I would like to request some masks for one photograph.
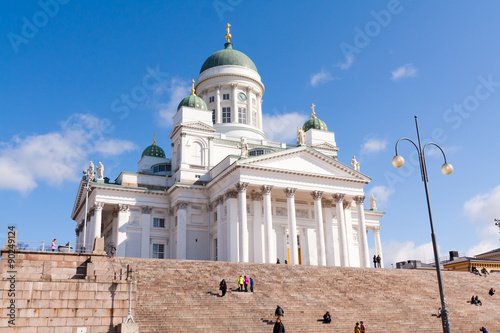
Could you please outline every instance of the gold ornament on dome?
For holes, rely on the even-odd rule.
[[[313,103],[312,104],[312,108],[311,106],[312,112],[312,118],[316,118],[315,114],[315,110],[314,109],[316,105]]]
[[[227,32],[226,36],[225,37],[228,43],[230,43],[230,40],[232,36],[230,33],[230,26],[231,26],[228,22],[227,24],[227,28],[225,29]]]

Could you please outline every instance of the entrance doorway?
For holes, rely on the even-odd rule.
[[[299,265],[301,265],[302,264],[301,255],[300,239],[300,235],[297,235],[297,241],[298,253],[298,257]],[[289,236],[287,233],[287,251],[288,263],[290,263],[290,249],[289,240]]]

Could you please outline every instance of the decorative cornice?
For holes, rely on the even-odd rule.
[[[146,206],[142,207],[141,208],[142,214],[151,214],[152,211],[152,207]]]
[[[267,195],[270,194],[274,186],[275,185],[263,185],[262,187],[261,185],[261,190],[263,194]]]
[[[130,207],[130,205],[126,204],[118,204],[118,208],[120,212],[128,212]]]
[[[333,204],[332,200],[329,200],[325,198],[323,198],[321,199],[322,207],[325,208],[331,208]]]
[[[247,188],[249,184],[248,182],[238,182],[236,185],[237,190],[241,193],[246,192]]]
[[[324,192],[322,191],[316,191],[318,190],[310,192],[312,197],[313,197],[314,201],[317,201],[321,199],[323,195]]]
[[[182,209],[185,210],[189,207],[188,206],[189,202],[185,201],[178,201],[175,205],[176,210]]]
[[[216,200],[217,205],[223,205],[224,201],[224,197],[225,196],[221,195],[217,197]]]
[[[254,190],[252,190],[251,195],[250,194],[252,200],[255,201],[261,201],[263,198],[263,194],[261,192],[257,192]]]
[[[346,209],[351,207],[352,203],[352,201],[350,200],[344,200],[343,203],[343,208]]]
[[[231,190],[226,191],[225,195],[225,199],[233,199],[238,198],[238,191],[234,189],[229,189]]]
[[[354,197],[354,201],[355,201],[357,205],[363,204],[364,200],[365,200],[366,196],[358,195],[360,196],[356,196]]]
[[[285,195],[286,193],[287,198],[293,198],[297,189],[298,188],[293,188],[289,187],[285,189],[284,188]]]
[[[95,210],[102,210],[104,206],[105,203],[103,202],[95,202],[94,205]]]
[[[337,204],[342,202],[346,194],[342,193],[335,193],[337,194],[333,194],[332,197],[333,199]]]

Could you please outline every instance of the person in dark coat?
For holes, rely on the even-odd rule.
[[[278,305],[275,311],[275,315],[276,315],[278,320],[282,319],[281,318],[284,314],[284,310]]]
[[[381,268],[381,259],[380,255],[377,255],[376,261],[377,259],[377,264],[378,268]]]
[[[327,324],[331,323],[331,316],[329,312],[327,311],[323,316],[324,323],[328,323]]]
[[[220,283],[220,288],[219,288],[222,292],[222,297],[224,297],[226,293],[227,289],[227,286],[224,278]]]
[[[377,258],[375,254],[373,257],[374,268],[377,268]]]
[[[484,326],[480,328],[480,331],[484,333],[488,333],[488,331]]]
[[[285,328],[281,321],[282,320],[278,318],[276,321],[276,322],[273,329],[273,333],[285,333]]]

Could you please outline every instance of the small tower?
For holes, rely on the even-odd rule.
[[[305,133],[305,144],[314,148],[322,153],[335,159],[337,159],[337,153],[338,149],[336,146],[335,137],[335,133],[328,131],[328,128],[325,122],[320,119],[316,117],[315,109],[316,105],[313,103],[311,108],[312,110],[312,115],[310,119],[305,122],[302,128]]]

